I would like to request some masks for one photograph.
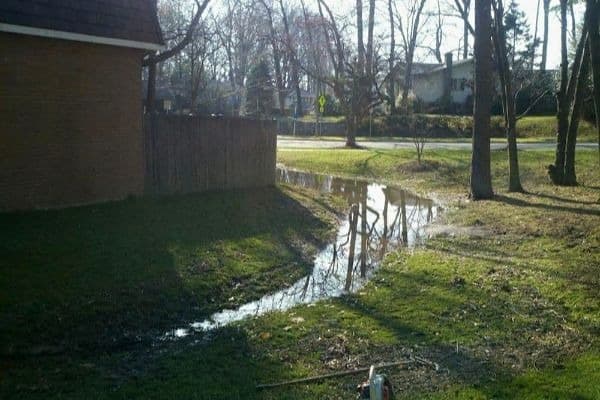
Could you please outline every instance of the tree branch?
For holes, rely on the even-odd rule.
[[[552,92],[551,88],[546,90],[536,98],[523,113],[516,117],[517,122],[518,121],[526,116],[547,94]]]
[[[198,7],[194,16],[189,26],[183,39],[170,49],[144,59],[142,65],[146,66],[167,60],[177,54],[190,43],[193,36],[194,31],[198,24],[201,16],[205,10],[210,0],[204,0],[202,4],[199,3],[199,0],[195,0],[197,7]]]

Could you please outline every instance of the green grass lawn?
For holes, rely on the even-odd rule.
[[[597,294],[600,288],[600,177],[596,151],[579,151],[578,156],[579,188],[560,188],[549,185],[544,168],[553,161],[551,151],[520,151],[523,183],[528,194],[506,193],[507,168],[505,151],[494,152],[492,159],[494,184],[498,194],[496,201],[470,203],[466,197],[469,174],[469,153],[465,151],[428,151],[423,166],[416,165],[413,151],[308,150],[304,151],[279,151],[279,161],[292,167],[342,175],[362,176],[400,184],[413,190],[432,194],[446,202],[451,208],[443,218],[442,224],[483,230],[484,234],[467,235],[460,229],[455,235],[432,238],[424,248],[407,254],[396,253],[389,256],[385,267],[364,293],[333,303],[346,312],[337,320],[348,320],[336,331],[360,337],[366,348],[349,350],[351,355],[364,357],[363,363],[389,361],[397,353],[416,352],[445,365],[446,373],[426,371],[389,371],[403,398],[460,399],[540,399],[594,399],[600,397],[600,342],[600,299]],[[316,388],[308,386],[297,390],[315,398]]]
[[[4,351],[0,357],[0,398],[113,399],[349,399],[364,375],[257,392],[255,385],[338,371],[418,355],[439,364],[438,370],[422,365],[387,370],[400,399],[596,399],[600,397],[600,204],[600,179],[595,151],[578,152],[579,188],[558,188],[548,184],[544,167],[552,161],[551,151],[521,151],[522,177],[527,194],[506,194],[506,152],[493,152],[494,184],[499,196],[493,201],[470,203],[466,197],[470,153],[463,151],[426,151],[422,167],[414,162],[414,151],[334,150],[280,151],[278,161],[297,168],[391,182],[441,199],[446,209],[440,224],[449,227],[449,234],[432,237],[422,249],[393,252],[370,284],[358,293],[234,324],[213,334],[180,340],[110,347],[110,332],[160,330],[186,320],[264,293],[303,273],[316,246],[329,234],[333,215],[328,206],[341,207],[334,199],[290,188],[202,195],[156,200],[138,200],[69,210],[0,215],[2,233],[1,290],[2,341],[20,350],[48,344],[75,344],[55,354],[36,355]],[[230,281],[242,274],[241,294],[231,288]]]

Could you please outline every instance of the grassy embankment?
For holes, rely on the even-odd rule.
[[[529,116],[521,119],[517,122],[518,136],[518,140],[523,143],[551,142],[555,142],[556,120],[556,116]],[[468,116],[457,116],[449,115],[439,116],[429,115],[426,117],[434,120],[438,117],[441,121],[435,124],[446,126],[450,132],[462,132],[470,129],[472,122],[472,117]],[[366,140],[375,141],[388,140],[411,141],[410,137],[381,136],[376,133],[384,125],[382,117],[375,117],[373,124],[375,133],[372,137],[359,135],[357,141]],[[578,142],[598,142],[598,134],[593,124],[589,123],[585,121],[581,121],[578,136]],[[492,124],[498,135],[492,139],[495,142],[504,142],[507,140],[503,136],[503,119],[497,115],[492,118]],[[429,141],[456,142],[470,142],[470,138],[463,135],[452,134],[451,137],[430,138]],[[324,122],[336,123],[343,122],[343,118],[339,117],[326,117]],[[327,140],[344,140],[339,136],[322,136],[318,139]],[[314,116],[304,116],[300,120],[304,122],[314,122]]]
[[[352,398],[355,386],[365,375],[259,392],[253,388],[257,382],[274,382],[400,359],[414,353],[440,364],[439,370],[421,366],[387,370],[401,398],[457,399],[591,399],[600,398],[600,298],[600,207],[597,202],[600,195],[596,153],[584,150],[577,155],[581,187],[558,188],[548,185],[543,167],[553,159],[550,151],[521,152],[523,182],[529,194],[506,194],[502,189],[506,180],[505,152],[493,154],[494,182],[499,194],[495,201],[469,203],[464,195],[468,181],[469,153],[462,151],[427,151],[424,167],[414,165],[414,151],[309,150],[280,152],[279,161],[298,168],[384,180],[441,198],[449,207],[441,223],[461,227],[452,235],[433,238],[421,249],[390,254],[376,278],[360,293],[239,323],[215,334],[151,346],[136,346],[106,351],[80,351],[41,357],[3,357],[0,372],[0,398],[68,398],[327,399]],[[228,287],[227,283],[206,276],[203,267],[192,280],[184,274],[212,258],[204,252],[228,254],[222,245],[238,250],[251,260],[264,260],[267,272],[276,258],[291,261],[296,257],[289,248],[290,237],[320,237],[329,230],[312,212],[323,209],[314,205],[308,213],[296,201],[315,205],[302,191],[268,192],[277,200],[241,202],[217,195],[201,196],[191,211],[177,202],[148,225],[139,221],[141,216],[157,214],[154,206],[142,213],[132,213],[127,202],[103,229],[103,206],[97,208],[97,224],[81,223],[81,210],[2,217],[3,237],[3,254],[10,254],[2,268],[3,316],[17,312],[10,337],[17,342],[37,341],[35,334],[43,332],[43,325],[30,332],[28,324],[46,313],[47,307],[27,309],[40,296],[64,314],[50,313],[49,323],[60,327],[65,316],[97,308],[84,304],[91,292],[96,302],[106,298],[99,286],[111,287],[107,297],[116,304],[128,290],[139,294],[140,288],[127,281],[148,274],[146,266],[165,264],[150,282],[176,277],[174,285],[159,284],[135,313],[120,316],[136,326],[138,317],[161,311],[163,305],[188,303],[168,295],[172,286],[176,295],[190,294],[190,282],[207,281],[210,286]],[[107,268],[108,278],[81,275],[75,266],[88,265],[90,256],[97,274]],[[128,311],[112,305],[105,308],[104,324]],[[215,297],[214,309],[228,301],[230,293]],[[261,237],[262,246],[236,244]],[[277,252],[253,250],[264,246],[283,249]],[[241,272],[235,267],[225,281]],[[222,260],[216,270],[229,269]],[[153,304],[165,292],[164,303]],[[195,262],[177,262],[192,257]],[[63,292],[65,299],[54,299]]]

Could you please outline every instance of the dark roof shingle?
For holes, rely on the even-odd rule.
[[[0,23],[65,32],[155,44],[163,44],[162,36],[159,25],[153,0],[7,0],[0,0]]]

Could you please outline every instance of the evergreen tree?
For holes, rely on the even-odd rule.
[[[531,70],[533,67],[527,64],[531,62],[532,56],[539,42],[533,40],[530,33],[530,27],[525,13],[520,10],[516,2],[512,0],[505,11],[504,16],[504,26],[506,34],[506,42],[509,59],[511,63],[511,68],[516,68],[522,70]]]
[[[274,103],[273,98],[274,94],[273,85],[269,66],[265,59],[261,59],[250,71],[247,82],[246,111],[248,115],[258,118],[264,118],[271,116]]]

